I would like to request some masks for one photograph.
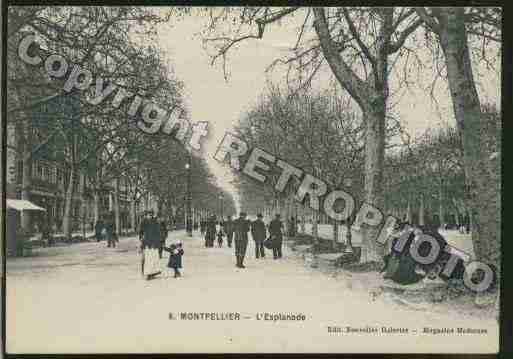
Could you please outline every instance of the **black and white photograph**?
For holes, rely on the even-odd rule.
[[[4,5],[2,108],[3,267],[5,320],[3,349],[7,354],[236,353],[444,353],[491,354],[499,352],[501,273],[501,186],[503,11],[501,7],[447,7],[171,6],[129,5]]]

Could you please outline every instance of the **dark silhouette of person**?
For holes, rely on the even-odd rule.
[[[250,230],[250,221],[246,219],[246,213],[241,211],[239,218],[234,221],[235,235],[235,247],[236,263],[236,267],[241,268],[245,268],[244,263],[244,259],[246,252],[248,241],[248,233]]]
[[[272,239],[273,247],[273,255],[274,259],[282,258],[282,251],[283,235],[282,231],[283,227],[283,224],[280,218],[280,214],[278,213],[273,220],[269,223],[269,232]]]
[[[266,237],[267,232],[265,224],[262,219],[263,217],[261,213],[259,213],[256,220],[251,224],[251,231],[253,239],[255,243],[255,254],[257,259],[265,257],[264,244]]]

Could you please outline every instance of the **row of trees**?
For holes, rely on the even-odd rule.
[[[288,78],[294,78],[293,84],[296,89],[308,84],[325,62],[340,86],[349,96],[360,112],[363,130],[363,169],[363,184],[361,199],[379,208],[385,208],[385,152],[387,144],[387,123],[390,117],[392,95],[420,81],[412,81],[412,69],[425,69],[425,61],[417,54],[427,48],[431,53],[431,67],[436,69],[436,76],[447,82],[452,101],[457,134],[461,141],[463,171],[468,205],[475,223],[472,237],[478,259],[499,265],[500,255],[500,196],[498,171],[489,171],[489,157],[483,142],[483,112],[476,86],[475,74],[479,72],[480,65],[495,66],[501,40],[501,10],[494,8],[459,8],[451,7],[429,8],[353,8],[245,7],[240,8],[206,9],[210,16],[210,22],[205,31],[205,42],[211,45],[213,63],[220,58],[225,66],[228,53],[242,41],[264,38],[267,28],[277,30],[297,25],[297,39],[289,45],[290,55],[275,61],[274,65],[285,64],[288,68]],[[362,262],[380,261],[379,251],[372,228],[364,228]],[[316,175],[322,175],[319,168],[308,168]],[[500,163],[500,151],[498,151],[496,163]],[[395,79],[395,88],[391,86],[391,79]]]
[[[183,163],[190,162],[195,204],[204,206],[223,192],[214,182],[205,163],[196,155],[191,155],[181,144],[165,134],[148,135],[138,129],[136,124],[141,115],[128,116],[130,101],[116,101],[114,94],[108,95],[110,85],[128,95],[137,95],[170,110],[179,109],[187,116],[182,99],[183,84],[178,80],[165,60],[155,41],[156,25],[169,20],[170,13],[137,7],[9,7],[8,24],[8,125],[14,127],[17,144],[17,163],[22,169],[21,197],[30,201],[32,185],[32,162],[40,158],[48,158],[59,163],[67,170],[68,178],[63,189],[65,201],[63,228],[65,236],[71,236],[71,213],[76,179],[80,173],[86,173],[86,180],[92,190],[95,222],[99,216],[99,199],[102,192],[113,184],[116,225],[120,229],[119,200],[120,180],[126,185],[131,203],[131,223],[135,227],[137,203],[148,193],[159,199],[159,210],[168,211],[184,206],[186,177]],[[28,48],[30,56],[38,55],[43,59],[50,54],[59,54],[68,60],[70,72],[72,62],[90,70],[95,79],[105,79],[98,86],[98,80],[85,90],[62,91],[66,75],[61,78],[47,76],[44,68],[27,65],[18,56],[18,44],[27,34],[34,34],[39,45]],[[30,229],[30,218],[28,212],[22,215],[22,226]],[[229,194],[225,194],[227,206],[234,206]],[[97,99],[100,92],[108,92],[104,99]]]

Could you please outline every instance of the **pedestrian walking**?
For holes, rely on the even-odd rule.
[[[160,216],[160,239],[159,254],[159,258],[162,259],[162,255],[165,244],[168,234],[168,230],[166,222],[163,216]]]
[[[51,231],[49,223],[49,221],[44,221],[41,225],[42,235],[42,239],[43,243],[47,243],[49,247],[53,245],[51,237]]]
[[[102,219],[98,219],[95,225],[95,235],[97,242],[99,242],[104,239],[103,232],[103,231],[105,227]]]
[[[175,244],[172,244],[169,248],[164,246],[164,250],[170,253],[170,255],[168,263],[168,268],[173,268],[174,272],[174,277],[176,278],[181,276],[180,270],[182,267],[182,257],[184,253],[184,251],[182,247],[182,243],[183,242],[179,241]]]
[[[280,218],[280,214],[278,213],[273,220],[269,223],[269,231],[273,245],[273,255],[274,259],[282,258],[282,253],[283,233],[282,235],[283,224]]]
[[[205,243],[205,247],[209,248],[213,247],[215,239],[216,233],[216,219],[215,215],[212,215],[209,219],[206,226]]]
[[[111,247],[115,248],[116,241],[115,238],[115,234],[116,230],[115,226],[114,217],[113,215],[110,215],[105,226],[106,230],[107,243],[108,243],[107,247]]]
[[[246,213],[241,211],[239,218],[234,221],[235,233],[235,248],[236,262],[236,267],[241,268],[245,268],[244,264],[243,264],[248,242],[248,233],[250,230],[250,221],[246,219]]]
[[[161,273],[158,250],[160,246],[160,238],[161,234],[160,229],[160,224],[154,216],[153,211],[149,210],[146,214],[146,218],[143,222],[142,229],[143,236],[142,237],[142,272],[148,281]]]
[[[200,231],[202,235],[204,235],[206,230],[206,222],[203,218],[200,222]]]
[[[234,234],[234,223],[231,216],[228,216],[227,221],[226,219],[224,227],[227,238],[227,243],[230,248],[232,247],[232,242]]]
[[[251,231],[253,239],[255,243],[255,251],[256,259],[263,258],[265,257],[264,242],[266,238],[266,229],[265,224],[262,219],[263,215],[259,213],[256,220],[251,224]]]
[[[224,225],[222,219],[219,223],[219,227],[217,233],[217,237],[218,247],[221,248],[223,243],[224,229]]]

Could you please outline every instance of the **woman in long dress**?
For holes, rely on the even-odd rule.
[[[161,273],[159,252],[161,231],[160,230],[160,225],[154,216],[152,211],[148,211],[147,218],[144,222],[141,229],[143,234],[142,243],[142,271],[147,280],[149,280]]]

